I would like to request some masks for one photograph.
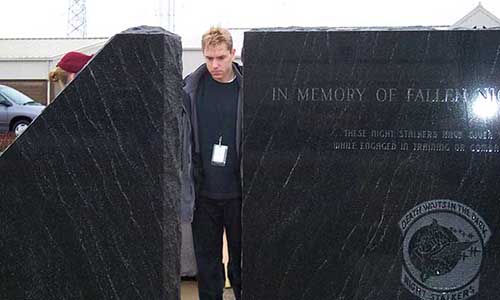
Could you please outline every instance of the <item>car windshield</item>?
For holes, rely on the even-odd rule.
[[[12,88],[5,86],[0,86],[0,93],[2,94],[11,101],[19,105],[24,105],[29,104],[36,103],[35,101],[24,94]]]

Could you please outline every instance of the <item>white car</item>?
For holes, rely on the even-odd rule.
[[[0,85],[0,133],[5,132],[14,132],[18,137],[28,126],[45,108],[45,106],[35,101],[24,94],[8,86]]]

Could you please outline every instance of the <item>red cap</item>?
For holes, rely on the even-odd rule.
[[[94,55],[88,55],[78,52],[69,52],[64,55],[56,66],[59,67],[64,70],[71,73],[78,73],[86,64],[92,57]]]

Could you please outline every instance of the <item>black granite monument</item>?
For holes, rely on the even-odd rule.
[[[141,27],[130,29],[114,36],[55,100],[0,158],[0,299],[10,300],[111,299],[179,299],[179,271],[180,233],[178,216],[179,202],[180,137],[181,49],[180,38],[159,28]]]
[[[328,300],[337,299],[418,300],[498,300],[500,293],[500,179],[500,30],[460,31],[440,31],[421,28],[379,31],[370,30],[346,31],[327,29],[290,29],[247,31],[244,45],[245,85],[244,112],[244,151],[243,258],[244,300]]]

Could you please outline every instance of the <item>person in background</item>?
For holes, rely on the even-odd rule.
[[[223,237],[224,229],[227,237],[229,258],[228,267],[228,275],[236,300],[241,299],[241,177],[240,169],[241,155],[242,101],[242,82],[243,78],[241,68],[234,60],[235,56],[231,34],[225,28],[213,27],[202,36],[202,47],[205,63],[185,78],[185,89],[192,133],[192,160],[195,190],[195,206],[192,227],[194,247],[198,271],[199,300],[222,300],[225,279],[222,259]]]
[[[56,68],[49,73],[49,77],[50,81],[59,83],[61,89],[62,89],[73,80],[76,75],[88,62],[94,55],[87,55],[83,53],[77,52],[72,51],[65,54],[61,59],[56,66]]]

